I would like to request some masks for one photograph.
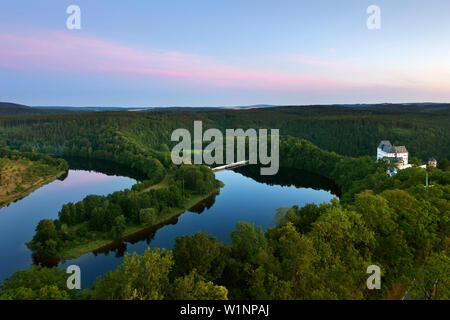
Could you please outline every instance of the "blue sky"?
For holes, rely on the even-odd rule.
[[[0,101],[11,101],[30,105],[117,106],[210,106],[264,104],[303,104],[450,101],[450,0],[400,0],[284,1],[252,0],[164,1],[48,0],[32,1],[16,0],[0,4]],[[66,25],[66,9],[71,3],[81,7],[81,30],[67,30]],[[367,7],[374,4],[381,8],[381,30],[370,30],[366,28]]]

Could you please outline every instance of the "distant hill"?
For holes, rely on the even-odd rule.
[[[34,109],[34,108],[28,106],[12,103],[4,102],[0,102],[0,116],[11,115],[19,115],[42,114],[42,111]]]
[[[65,114],[72,113],[78,111],[68,108],[64,109],[64,107],[52,107],[48,108],[32,107],[24,105],[14,103],[4,102],[0,102],[0,116],[5,116],[28,115],[36,115],[59,114]]]
[[[113,107],[91,106],[78,107],[64,106],[33,106],[33,108],[37,108],[43,110],[61,110],[83,112],[92,112],[115,111],[145,112],[154,111],[164,110],[179,111],[203,111],[223,109],[232,109],[241,110],[250,109],[265,108],[278,107],[274,105],[266,105],[260,104],[262,105],[236,106],[229,106],[207,107],[201,107],[179,106],[157,107]]]
[[[132,112],[176,111],[204,112],[211,111],[246,111],[278,111],[283,112],[288,110],[302,113],[311,111],[320,113],[334,111],[339,112],[346,111],[370,110],[377,112],[383,112],[387,111],[392,112],[425,112],[429,113],[436,112],[450,112],[450,104],[446,103],[413,103],[393,104],[389,103],[379,104],[342,104],[320,105],[279,106],[262,104],[245,106],[229,106],[207,107],[174,106],[166,107],[113,107],[91,106],[82,107],[62,106],[28,106],[19,104],[4,102],[0,102],[0,116],[32,115],[62,114],[88,112],[109,112],[113,111]]]
[[[260,104],[256,104],[258,105],[240,106],[227,106],[221,107],[219,108],[230,109],[253,109],[268,108],[272,108],[279,107],[278,105],[274,105]]]
[[[43,110],[61,110],[83,112],[101,112],[118,111],[141,112],[145,112],[165,110],[178,111],[200,111],[215,110],[229,108],[234,108],[238,109],[243,108],[254,108],[253,106],[249,107],[199,107],[179,106],[157,107],[113,107],[91,106],[80,107],[62,106],[33,106],[36,108]]]
[[[24,144],[32,150],[38,145],[54,149],[41,148],[42,150],[60,152],[59,147],[71,138],[80,150],[89,150],[89,147],[96,148],[95,141],[90,141],[93,133],[97,134],[114,123],[121,127],[120,134],[127,134],[127,139],[141,145],[146,145],[158,148],[161,141],[170,147],[171,133],[177,128],[191,128],[194,120],[208,121],[208,126],[224,130],[228,128],[279,129],[281,135],[288,135],[310,141],[323,149],[350,156],[375,155],[377,145],[383,140],[389,140],[395,145],[403,145],[407,147],[411,157],[417,157],[426,162],[430,156],[439,160],[450,157],[450,103],[423,103],[383,104],[347,104],[288,106],[270,107],[258,105],[241,108],[237,106],[230,108],[192,108],[184,106],[139,108],[133,107],[111,109],[92,106],[88,107],[89,112],[77,111],[87,109],[64,107],[68,110],[78,110],[65,115],[23,115],[23,113],[47,112],[61,112],[61,107],[43,109],[34,107],[30,109],[25,106],[9,106],[8,113],[17,112],[22,113],[18,115],[0,116],[0,125],[2,133],[5,128],[13,128],[28,123],[23,121],[16,122],[15,119],[33,119],[41,117],[54,129],[42,131],[38,141],[37,136],[28,137],[20,133],[11,148],[19,149]],[[0,145],[8,143],[8,135],[0,134]],[[30,121],[29,126],[41,127],[40,121]],[[54,145],[50,146],[47,141],[50,136],[55,140]],[[118,133],[111,131],[111,137]],[[116,128],[114,124],[111,129]]]
[[[33,108],[34,108],[47,111],[52,111],[52,112],[61,110],[73,112],[90,112],[109,111],[128,111],[128,109],[138,109],[136,108],[114,107],[89,106],[83,107],[61,106],[33,106]]]

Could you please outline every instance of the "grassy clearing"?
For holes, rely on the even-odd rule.
[[[147,192],[154,189],[160,189],[158,188],[168,187],[168,176],[165,176],[163,180],[160,182],[156,184],[142,190],[141,192]]]
[[[64,171],[60,171],[56,168],[50,166],[39,161],[31,161],[27,159],[21,159],[13,160],[6,158],[0,158],[0,207],[4,206],[10,203],[26,196],[42,186],[53,181],[63,174],[64,174]]]

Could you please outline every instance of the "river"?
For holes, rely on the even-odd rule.
[[[273,225],[274,216],[277,208],[296,205],[302,206],[308,203],[316,203],[329,202],[338,192],[332,183],[326,179],[306,172],[284,168],[274,177],[260,177],[258,168],[251,166],[239,168],[233,171],[229,170],[216,173],[216,177],[226,184],[217,195],[212,196],[180,216],[173,219],[165,225],[158,228],[150,228],[95,252],[86,254],[76,259],[59,263],[62,268],[75,264],[81,268],[82,278],[82,287],[91,286],[97,277],[115,268],[122,262],[124,254],[128,252],[142,253],[147,247],[172,249],[176,236],[195,234],[198,230],[214,235],[220,241],[229,242],[231,232],[239,221],[248,221],[265,229]],[[57,180],[37,190],[25,198],[0,209],[0,281],[9,276],[16,270],[28,268],[32,263],[31,253],[24,243],[32,239],[37,222],[45,218],[57,218],[58,212],[64,203],[82,200],[88,194],[104,195],[131,187],[139,179],[130,172],[125,172],[103,165],[93,166],[83,165],[69,161],[71,168],[64,180]]]

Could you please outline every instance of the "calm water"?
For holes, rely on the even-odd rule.
[[[225,183],[219,194],[211,197],[163,226],[156,228],[150,228],[96,252],[86,254],[76,259],[60,263],[63,268],[73,264],[80,266],[82,273],[82,287],[90,286],[97,277],[113,269],[122,262],[124,253],[129,252],[142,253],[148,246],[171,249],[177,236],[194,234],[200,230],[213,235],[220,241],[229,242],[231,232],[239,221],[247,221],[266,228],[272,226],[274,216],[277,208],[284,206],[303,205],[307,203],[316,203],[327,202],[334,196],[331,191],[336,188],[327,180],[301,171],[282,169],[276,177],[260,177],[256,167],[242,167],[236,171],[224,171],[216,173],[216,177]],[[27,268],[32,262],[31,255],[24,243],[32,238],[37,222],[44,218],[55,218],[63,203],[79,201],[88,194],[105,194],[130,187],[136,181],[127,177],[110,176],[93,171],[70,170],[67,178],[63,181],[56,181],[36,191],[25,199],[0,210],[0,281],[17,270]]]
[[[61,209],[62,205],[68,202],[75,202],[81,200],[86,196],[90,194],[106,195],[115,191],[130,188],[137,181],[131,178],[116,176],[111,176],[93,171],[79,170],[69,170],[67,177],[63,181],[57,180],[40,188],[25,198],[0,209],[0,281],[9,276],[16,270],[28,268],[32,263],[31,253],[24,243],[31,240],[34,234],[35,227],[41,219],[50,218],[57,218],[59,210]]]

